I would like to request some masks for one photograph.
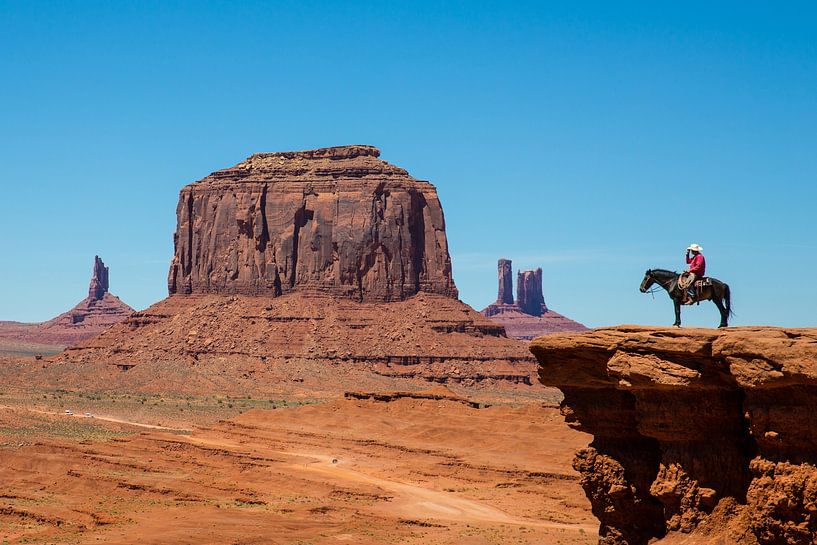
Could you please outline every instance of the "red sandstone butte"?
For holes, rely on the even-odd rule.
[[[378,159],[380,151],[372,146],[355,145],[306,151],[256,154],[235,166],[214,173],[182,189],[177,210],[178,225],[175,237],[175,254],[169,271],[169,294],[211,293],[278,296],[296,291],[324,293],[369,302],[401,301],[421,291],[457,298],[457,291],[452,276],[443,213],[435,188],[430,183],[412,178],[405,170]]]
[[[88,296],[70,310],[46,322],[35,324],[23,324],[16,322],[0,322],[0,338],[10,339],[55,346],[71,345],[94,336],[127,318],[134,310],[108,291],[109,287],[109,269],[98,256],[95,256],[93,274],[89,285]]]
[[[512,261],[507,259],[499,259],[498,264],[499,290],[496,303],[490,305],[481,311],[483,315],[502,325],[509,336],[516,339],[529,341],[541,335],[553,333],[587,331],[586,327],[548,308],[544,300],[542,288],[542,269],[538,268],[534,271],[519,271],[517,277],[517,297],[515,303],[512,294]]]
[[[211,384],[217,379],[224,389],[246,381],[267,386],[282,382],[281,376],[308,375],[310,369],[360,372],[367,376],[410,378],[444,383],[529,384],[536,365],[523,343],[507,337],[503,328],[458,300],[452,275],[442,208],[433,184],[412,178],[406,171],[379,159],[379,149],[357,145],[306,151],[256,154],[232,168],[220,170],[180,190],[174,255],[169,272],[169,297],[96,338],[73,348],[60,357],[60,363],[76,365],[77,374],[63,365],[64,377],[90,381],[86,365],[103,365],[94,377],[110,376],[105,383],[129,382],[143,388],[166,388],[171,377],[193,385],[195,373]],[[154,380],[160,369],[163,374],[162,385]]]

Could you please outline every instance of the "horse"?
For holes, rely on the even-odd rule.
[[[675,316],[674,327],[681,327],[681,305],[684,298],[683,290],[678,285],[679,273],[663,269],[647,269],[639,290],[645,294],[655,282],[666,290],[674,304]],[[719,328],[727,327],[729,317],[734,315],[731,308],[731,297],[729,285],[719,280],[710,277],[711,283],[703,285],[696,294],[696,302],[711,300],[717,307],[721,316]]]

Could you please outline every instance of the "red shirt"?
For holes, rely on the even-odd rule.
[[[695,273],[698,278],[702,277],[705,273],[705,266],[706,266],[704,257],[700,252],[692,257],[687,256],[686,261],[689,266],[688,269],[690,272]]]

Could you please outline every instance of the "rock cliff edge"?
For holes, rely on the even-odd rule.
[[[657,538],[673,543],[683,535],[690,543],[811,544],[817,535],[817,386],[817,329],[735,328],[721,330],[667,329],[621,326],[577,334],[557,334],[535,339],[530,348],[539,361],[539,381],[563,391],[562,413],[570,425],[595,436],[590,446],[578,452],[574,464],[600,523],[601,544],[641,545]]]

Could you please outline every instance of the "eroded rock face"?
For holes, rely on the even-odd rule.
[[[105,266],[102,260],[97,256],[95,256],[94,268],[91,280],[89,286],[89,291],[88,300],[98,300],[102,299],[109,289],[109,268]]]
[[[547,311],[543,295],[542,286],[542,269],[538,268],[534,271],[519,271],[517,278],[517,305],[527,314],[534,316],[540,316]]]
[[[322,293],[370,302],[399,301],[423,291],[451,297],[458,295],[452,276],[442,209],[433,184],[412,178],[405,170],[378,159],[380,151],[370,146],[345,146],[306,151],[255,154],[236,166],[216,172],[182,189],[178,205],[174,255],[167,282],[170,294],[212,293],[277,296],[295,291]]]
[[[601,543],[639,545],[677,533],[705,534],[720,543],[811,544],[817,534],[817,365],[817,330],[790,330],[771,328],[739,328],[723,330],[697,330],[655,329],[623,326],[578,334],[559,334],[535,339],[530,348],[539,361],[540,382],[561,389],[565,396],[561,409],[570,425],[595,436],[591,446],[579,452],[574,463],[601,526]]]

